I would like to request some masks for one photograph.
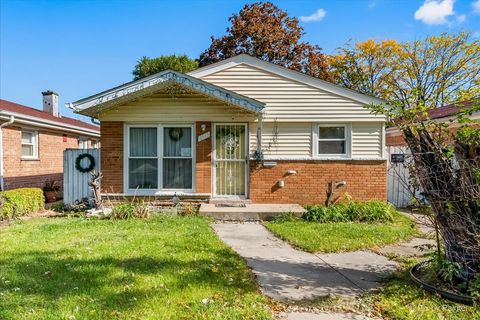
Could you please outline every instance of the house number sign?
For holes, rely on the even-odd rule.
[[[210,131],[204,133],[200,135],[199,135],[197,139],[199,143],[200,142],[206,140],[206,139],[210,138]]]

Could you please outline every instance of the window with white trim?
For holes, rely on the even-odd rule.
[[[139,189],[146,190],[168,190],[191,191],[193,188],[193,172],[194,168],[193,145],[193,125],[171,125],[147,126],[133,125],[128,127],[128,160],[126,176],[129,190]]]
[[[36,131],[28,131],[22,130],[21,135],[21,157],[24,159],[34,159],[38,158],[38,135]]]
[[[349,129],[347,125],[329,124],[322,124],[318,126],[316,132],[316,157],[347,157],[349,153]]]
[[[78,145],[79,149],[88,149],[88,140],[86,138],[80,137],[78,140]]]
[[[129,189],[158,189],[158,158],[157,127],[131,127],[129,130],[129,143],[128,186]]]

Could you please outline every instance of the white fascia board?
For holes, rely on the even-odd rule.
[[[94,137],[100,137],[100,132],[94,130],[83,128],[76,126],[57,122],[35,117],[30,116],[26,116],[22,114],[6,111],[0,110],[0,119],[7,119],[11,116],[15,116],[15,123],[25,124],[31,126],[39,127],[53,130],[58,131],[64,131]]]
[[[171,70],[167,70],[148,77],[135,81],[126,84],[77,101],[70,104],[71,108],[80,113],[85,110],[109,102],[113,101],[118,98],[125,97],[131,94],[138,93],[145,89],[158,86],[168,81],[172,81],[198,92],[202,93],[228,103],[256,113],[262,112],[264,105],[263,103],[248,97],[215,85],[197,78]]]
[[[323,90],[327,91],[340,96],[349,98],[352,100],[366,104],[387,105],[385,100],[366,95],[350,89],[345,88],[327,81],[323,80],[280,66],[262,60],[245,54],[241,54],[204,67],[202,67],[187,74],[199,78],[204,77],[222,70],[227,69],[240,64],[246,64],[295,81]]]

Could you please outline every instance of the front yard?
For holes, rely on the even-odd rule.
[[[287,241],[294,246],[309,252],[339,252],[371,249],[382,246],[395,243],[399,241],[407,239],[417,234],[417,228],[411,219],[395,211],[392,222],[363,223],[351,222],[329,222],[321,223],[305,221],[301,219],[292,219],[272,221],[265,223],[266,227],[277,236]]]
[[[0,319],[218,319],[271,319],[271,314],[267,306],[268,301],[260,294],[249,270],[242,259],[215,236],[205,219],[193,217],[156,217],[145,220],[139,219],[114,221],[110,220],[89,220],[78,218],[34,219],[16,222],[11,226],[0,228]]]

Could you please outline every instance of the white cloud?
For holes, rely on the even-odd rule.
[[[476,13],[480,14],[480,0],[476,0],[476,1],[472,3],[473,11]]]
[[[307,16],[300,16],[300,18],[299,18],[302,22],[306,22],[319,21],[323,19],[326,15],[326,11],[323,9],[318,9],[316,12],[311,15]]]
[[[463,23],[466,19],[466,15],[464,14],[460,14],[462,15],[456,15],[456,18],[458,23]]]
[[[447,17],[454,15],[453,5],[455,0],[425,0],[425,2],[419,7],[415,13],[414,18],[421,21],[426,24],[433,25],[438,25],[448,23]]]

